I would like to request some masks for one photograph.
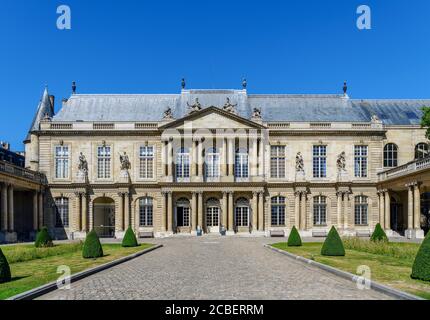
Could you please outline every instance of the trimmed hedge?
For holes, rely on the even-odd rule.
[[[129,227],[126,232],[122,241],[122,247],[135,247],[139,246],[137,239],[133,230],[131,227]]]
[[[99,238],[97,234],[93,229],[92,231],[88,233],[87,237],[86,237],[83,249],[83,258],[87,259],[94,258],[103,257],[103,250]]]
[[[335,227],[333,226],[330,231],[322,247],[321,251],[321,255],[326,256],[345,256],[345,250],[341,239]]]
[[[379,241],[388,242],[388,238],[385,232],[382,228],[379,222],[375,227],[375,229],[372,235],[371,236],[370,240],[376,242],[374,241]]]
[[[427,281],[430,281],[430,232],[429,232],[422,243],[417,253],[414,263],[412,267],[412,271],[411,278],[416,279]]]
[[[294,225],[290,233],[287,244],[290,247],[297,246],[295,247],[302,246],[302,241],[299,233],[295,226]]]
[[[53,247],[53,244],[52,239],[48,231],[47,227],[42,227],[42,228],[37,234],[35,242],[35,246],[36,248]]]
[[[0,283],[4,283],[12,281],[11,280],[11,273],[10,269],[9,264],[1,249],[0,250]]]

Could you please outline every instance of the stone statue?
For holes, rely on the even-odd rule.
[[[190,113],[196,112],[201,110],[202,108],[201,104],[200,103],[198,98],[197,99],[196,97],[195,102],[193,105],[190,105],[187,101],[187,105],[190,110]]]
[[[371,121],[373,123],[380,123],[381,121],[378,116],[374,114],[373,116],[372,114]]]
[[[224,104],[223,109],[225,111],[232,113],[236,113],[235,106],[236,108],[237,104],[233,104],[230,102],[230,98],[227,97],[226,103]]]
[[[337,162],[337,168],[339,172],[347,171],[346,170],[346,156],[345,152],[342,152],[342,153],[338,155]]]
[[[254,118],[260,118],[261,120],[261,109],[257,108],[254,108],[252,116]]]
[[[85,174],[85,176],[87,175],[88,171],[88,163],[85,156],[81,151],[79,158],[79,163],[78,168],[79,172],[81,172]]]
[[[120,155],[121,170],[124,171],[126,171],[130,169],[131,167],[131,163],[130,163],[128,155],[124,151],[124,155]]]
[[[304,172],[304,162],[302,154],[299,151],[296,156],[296,172]]]
[[[169,106],[165,111],[163,117],[164,120],[168,120],[173,119],[173,115],[172,110]]]

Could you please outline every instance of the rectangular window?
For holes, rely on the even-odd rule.
[[[188,152],[189,151],[182,151],[178,152],[176,158],[176,177],[181,179],[190,177],[190,156]]]
[[[356,145],[354,149],[354,165],[355,177],[360,178],[366,178],[367,176],[367,172],[368,150],[368,146],[362,145]]]
[[[67,146],[56,146],[55,149],[55,177],[58,179],[67,179],[69,175],[69,147]]]
[[[220,175],[220,156],[218,152],[214,150],[212,151],[213,150],[209,151],[206,157],[206,176],[209,178],[218,178]]]
[[[318,146],[314,146],[313,149],[313,177],[316,178],[325,178],[326,174],[327,146],[320,145]]]
[[[314,225],[318,226],[322,226],[326,225],[326,218],[327,214],[326,210],[326,197],[324,196],[316,196],[318,197],[314,197],[314,203],[313,207],[314,211]]]
[[[286,147],[284,146],[271,146],[271,177],[274,178],[285,178],[286,174],[286,169],[285,171],[286,163],[286,153],[285,155]]]
[[[142,227],[149,227],[153,226],[153,203],[152,198],[144,198],[139,200],[139,215],[140,219],[139,219],[141,228]]]
[[[358,196],[356,197],[355,198],[355,224],[358,225],[367,225],[368,223],[368,204],[367,197],[365,196]]]
[[[271,225],[274,226],[285,226],[285,198],[283,197],[274,197],[273,199],[272,197],[271,208]]]
[[[99,179],[109,179],[111,176],[111,147],[107,146],[99,146],[97,152],[98,160],[97,162],[98,168],[97,170]]]
[[[57,198],[55,199],[56,211],[56,227],[69,227],[69,199],[67,198]]]
[[[150,146],[141,146],[140,149],[140,155],[139,153],[140,160],[139,177],[142,179],[152,179],[154,176],[154,147]]]
[[[236,153],[235,164],[235,176],[238,178],[247,178],[249,177],[248,154],[247,152],[238,152]]]
[[[249,225],[249,208],[247,207],[236,207],[235,210],[235,223],[236,227],[248,227]]]

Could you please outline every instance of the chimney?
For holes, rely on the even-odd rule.
[[[55,96],[54,95],[50,95],[49,98],[51,106],[51,113],[54,114],[55,98]]]

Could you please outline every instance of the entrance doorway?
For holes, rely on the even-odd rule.
[[[113,199],[104,197],[105,198],[99,198],[94,201],[93,205],[93,209],[94,229],[99,237],[104,238],[113,238],[115,235],[115,204]]]
[[[214,198],[211,198],[207,201],[206,206],[206,232],[209,233],[216,233],[220,232],[220,205],[219,200]]]
[[[175,221],[177,232],[189,232],[190,224],[190,204],[189,200],[185,198],[180,198],[176,203],[176,208]]]

